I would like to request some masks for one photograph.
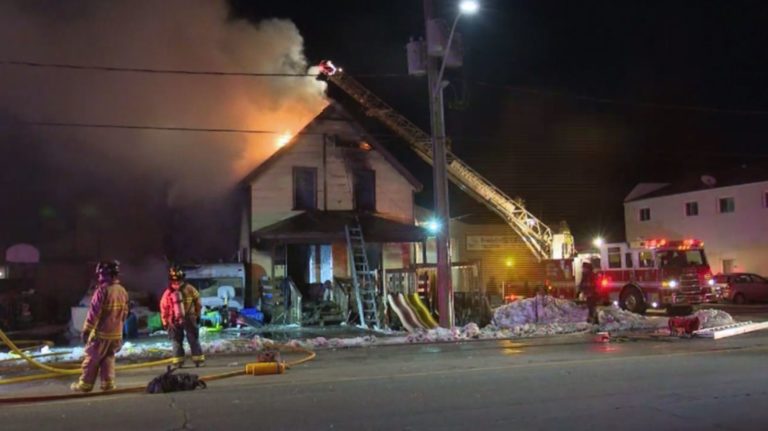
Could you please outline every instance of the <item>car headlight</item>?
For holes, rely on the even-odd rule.
[[[678,282],[675,280],[670,280],[668,283],[669,288],[675,289],[678,285]]]

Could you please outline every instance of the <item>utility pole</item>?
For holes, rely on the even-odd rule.
[[[426,55],[426,64],[429,92],[432,141],[433,177],[434,199],[434,212],[440,228],[436,231],[437,281],[439,324],[446,329],[454,326],[453,290],[451,276],[451,267],[449,251],[450,239],[450,221],[448,195],[448,186],[444,111],[443,104],[443,86],[441,74],[441,58]],[[426,32],[429,27],[429,21],[435,18],[433,0],[423,0]],[[445,55],[449,54],[446,49]]]

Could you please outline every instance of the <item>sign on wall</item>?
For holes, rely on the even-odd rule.
[[[514,246],[518,242],[515,236],[511,235],[467,235],[466,240],[466,249],[470,251],[477,250],[475,251],[484,250],[496,250],[509,248]]]

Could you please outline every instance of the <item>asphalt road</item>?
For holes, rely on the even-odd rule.
[[[768,429],[768,330],[714,341],[702,339],[638,340],[604,344],[591,342],[591,336],[580,335],[523,341],[483,341],[452,344],[397,346],[319,352],[318,359],[277,376],[240,377],[211,383],[207,390],[159,395],[133,394],[28,405],[0,405],[0,430],[166,430],[185,429],[208,430],[540,430],[761,430]],[[241,367],[248,357],[214,357],[209,368],[191,371],[203,374]],[[146,382],[158,369],[120,375],[120,385]],[[62,392],[69,381],[51,381],[44,391]],[[27,395],[41,391],[40,386],[28,385],[17,390]]]

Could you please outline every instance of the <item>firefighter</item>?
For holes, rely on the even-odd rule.
[[[71,385],[71,390],[79,392],[90,392],[93,388],[97,375],[101,378],[101,389],[105,391],[115,389],[115,353],[119,351],[122,346],[123,327],[128,311],[128,294],[117,278],[119,273],[119,263],[115,261],[102,261],[97,264],[96,269],[97,286],[92,296],[87,316],[83,328],[81,338],[85,345],[85,357],[82,364],[82,374],[78,381]]]
[[[183,345],[185,334],[191,350],[192,360],[196,366],[201,366],[205,360],[199,339],[199,329],[198,322],[201,315],[201,304],[199,292],[191,285],[185,282],[185,272],[178,266],[174,265],[169,268],[169,284],[162,296],[160,303],[161,318],[163,326],[167,331],[173,344],[174,364],[180,367],[183,365],[185,355]]]
[[[590,262],[583,262],[582,267],[582,276],[579,285],[579,292],[585,297],[589,312],[587,321],[594,324],[598,324],[598,319],[596,310],[597,300],[596,282],[593,267]]]

